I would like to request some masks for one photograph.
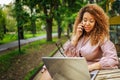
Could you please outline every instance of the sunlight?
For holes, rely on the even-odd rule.
[[[8,4],[12,2],[14,2],[14,0],[0,0],[0,5],[4,5]]]

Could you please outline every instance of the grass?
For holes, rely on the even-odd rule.
[[[52,42],[46,42],[46,39],[45,39],[38,41],[33,42],[24,46],[22,46],[21,53],[22,54],[19,54],[18,49],[14,49],[10,51],[8,51],[4,54],[1,54],[0,57],[0,66],[1,64],[0,69],[0,74],[2,74],[2,73],[7,71],[11,66],[12,64],[10,63],[13,63],[14,59],[18,56],[25,55],[26,54],[30,54],[33,52],[39,51],[37,50],[41,48],[42,49],[41,45],[42,46],[44,44],[53,44],[57,41],[59,40],[56,38],[54,38]],[[29,80],[40,68],[43,64],[42,61],[39,65],[39,66],[36,67],[32,70],[25,76],[24,80]],[[56,49],[54,49],[51,53],[50,51],[48,56],[52,56]],[[65,42],[67,40],[65,39],[61,42]],[[31,53],[29,53],[30,51]]]
[[[12,50],[13,51],[8,51],[8,52],[2,55],[0,55],[0,65],[3,65],[1,66],[0,67],[0,74],[2,74],[2,73],[7,71],[11,66],[12,64],[10,63],[12,63],[14,58],[19,55],[28,54],[30,54],[26,52],[28,52],[28,49],[30,49],[34,47],[36,49],[38,49],[41,44],[42,47],[42,44],[50,44],[54,42],[46,42],[45,38],[44,40],[38,41],[36,41],[32,43],[29,45],[23,46],[22,49],[21,54],[19,54],[18,49]],[[39,69],[35,68],[34,70],[30,72],[30,76],[34,74],[36,71],[37,70]],[[34,51],[33,50],[33,52],[34,52]]]
[[[5,33],[3,40],[0,40],[0,44],[3,44],[11,42],[18,40],[18,36],[17,35],[19,34],[15,33],[7,33],[6,35]],[[24,38],[26,39],[39,36],[44,35],[45,35],[45,31],[42,31],[34,35],[29,33],[24,33]]]
[[[42,68],[43,64],[42,62],[39,64],[41,65],[35,68],[31,71],[25,76],[24,80],[31,80],[32,77],[33,79],[33,77],[38,71],[38,70]]]
[[[11,42],[17,40],[17,34],[6,34],[5,33],[4,38],[3,40],[0,40],[0,44],[3,44]]]
[[[3,65],[1,66],[0,67],[0,74],[1,74],[9,69],[9,67],[13,64],[11,64],[13,59],[14,59],[15,56],[19,55],[18,52],[19,54],[18,50],[13,50],[15,51],[8,52],[8,53],[4,55],[0,55],[0,65]]]

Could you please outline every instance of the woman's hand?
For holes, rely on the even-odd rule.
[[[97,70],[101,69],[101,66],[99,62],[89,65],[88,66],[89,71]]]
[[[83,32],[83,24],[81,23],[79,24],[78,24],[77,28],[76,33],[72,38],[71,44],[72,43],[75,47],[79,39]]]
[[[77,39],[79,39],[83,32],[83,26],[84,26],[81,22],[79,25],[78,23],[77,32],[76,30],[76,35],[75,35]]]

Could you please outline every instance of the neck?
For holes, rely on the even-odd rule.
[[[89,32],[84,35],[88,37],[90,36],[90,32]]]

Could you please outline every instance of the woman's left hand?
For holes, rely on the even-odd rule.
[[[96,63],[89,65],[88,66],[89,71],[97,70],[101,69],[101,66],[99,62],[96,62]]]

